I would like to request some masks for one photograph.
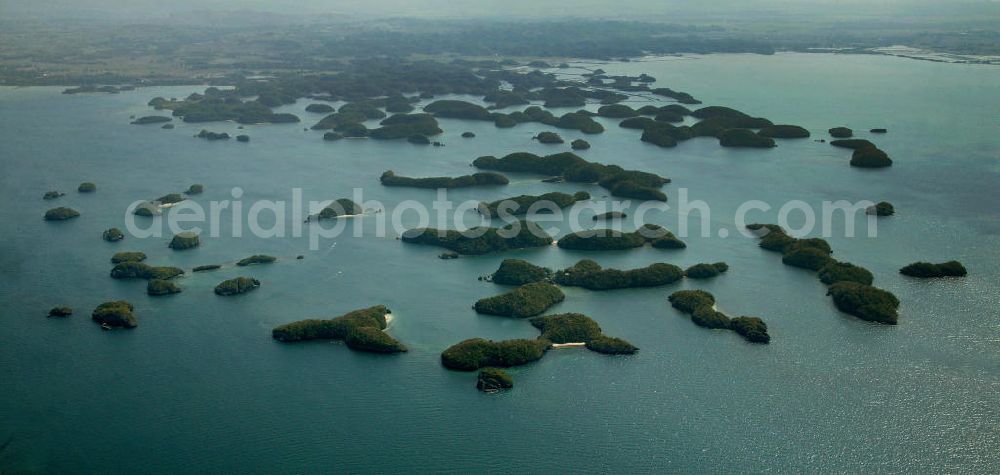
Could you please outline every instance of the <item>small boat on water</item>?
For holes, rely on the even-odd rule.
[[[110,325],[106,323],[102,323],[101,326],[102,330],[111,330],[113,329]]]

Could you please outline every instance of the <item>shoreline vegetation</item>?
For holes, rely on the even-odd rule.
[[[668,298],[671,306],[683,313],[688,314],[696,325],[711,329],[724,329],[734,331],[749,342],[754,343],[768,344],[770,340],[766,324],[761,318],[744,316],[732,318],[718,311],[715,306],[715,298],[711,293],[701,290],[683,290],[672,293]]]
[[[272,330],[272,339],[285,343],[315,340],[335,340],[342,341],[352,350],[376,353],[393,353],[406,352],[408,348],[384,332],[391,317],[389,309],[382,304],[371,307],[352,311],[331,319],[312,319],[302,320],[278,326]]]
[[[402,242],[407,243],[437,246],[464,255],[479,255],[510,250],[540,247],[551,245],[553,239],[544,232],[537,224],[530,221],[523,220],[500,228],[486,228],[478,227],[472,228],[465,232],[460,232],[456,230],[443,230],[431,228],[415,228],[405,231],[400,237]]]
[[[788,265],[816,272],[821,282],[829,286],[827,294],[832,298],[835,306],[839,310],[863,320],[895,325],[898,321],[898,309],[900,302],[891,292],[872,286],[873,277],[871,272],[864,268],[853,264],[838,261],[830,257],[833,251],[825,240],[817,238],[800,239],[789,236],[782,227],[772,224],[751,224],[746,227],[760,238],[757,246],[769,251],[782,253],[782,262]]]

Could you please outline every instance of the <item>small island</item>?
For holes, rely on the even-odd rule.
[[[726,147],[768,148],[777,146],[774,139],[756,133],[748,129],[737,128],[735,129],[729,129],[722,133],[719,139],[721,146]]]
[[[168,280],[158,279],[152,279],[147,282],[147,294],[151,296],[160,296],[180,293],[182,289],[176,284]]]
[[[220,133],[213,132],[203,129],[194,137],[205,139],[209,141],[226,140],[231,138],[229,134],[224,132]]]
[[[836,307],[841,311],[855,316],[863,320],[896,325],[898,318],[897,310],[899,306],[899,301],[892,293],[872,286],[850,281],[842,281],[830,286],[827,294],[831,296]]]
[[[115,242],[123,240],[125,236],[121,230],[117,228],[111,228],[106,230],[102,234],[102,239],[109,242]]]
[[[142,125],[151,124],[164,123],[172,121],[172,117],[154,115],[152,116],[147,116],[141,117],[131,122],[132,125]]]
[[[960,262],[952,260],[947,262],[937,264],[925,262],[916,262],[908,265],[900,269],[900,274],[912,277],[923,278],[956,277],[963,277],[967,275],[967,270]]]
[[[198,234],[186,231],[174,235],[168,247],[175,250],[182,250],[191,249],[200,246],[200,240]]]
[[[236,136],[237,141],[242,143],[246,143],[250,141],[250,137],[249,136],[244,134],[241,134]]]
[[[578,192],[572,195],[559,192],[552,192],[541,195],[522,195],[495,201],[490,203],[481,203],[479,209],[482,214],[492,217],[498,217],[502,214],[509,215],[524,215],[531,211],[538,213],[551,213],[558,209],[567,208],[578,202],[589,200],[591,196],[586,192]]]
[[[660,189],[671,180],[655,174],[631,170],[625,170],[618,166],[589,162],[571,152],[563,152],[543,157],[525,152],[516,152],[500,158],[489,156],[483,156],[473,160],[473,166],[482,169],[511,172],[529,172],[551,177],[559,177],[569,182],[582,183],[596,183],[608,190],[613,196],[645,200],[668,201],[666,196]]]
[[[864,139],[842,139],[840,140],[832,140],[829,142],[831,146],[856,150],[867,148],[877,148],[874,143]]]
[[[131,329],[137,327],[137,320],[133,314],[134,306],[126,301],[120,300],[118,301],[110,301],[100,304],[92,313],[92,320],[106,329],[119,328]]]
[[[620,232],[609,229],[595,229],[568,234],[558,240],[557,245],[562,249],[593,251],[618,250],[637,248],[649,243],[653,248],[668,249],[685,249],[686,244],[669,231],[657,225],[647,224],[638,230],[630,233]]]
[[[97,188],[95,184],[91,182],[83,182],[78,187],[78,192],[83,193],[90,193],[95,192]]]
[[[462,138],[472,138],[476,137],[476,134],[470,131],[465,131],[467,132],[463,132],[461,135]]]
[[[378,353],[395,353],[408,351],[406,347],[383,331],[388,327],[388,320],[391,316],[390,311],[383,304],[353,311],[332,319],[311,319],[298,321],[276,327],[272,331],[272,339],[283,342],[296,342],[314,340],[343,340],[350,349]]]
[[[800,126],[794,125],[773,125],[761,128],[758,133],[761,136],[765,137],[783,139],[806,138],[810,137],[810,132],[806,129]]]
[[[327,104],[314,103],[306,106],[305,111],[313,113],[330,113],[334,111],[333,107]]]
[[[536,282],[523,285],[509,292],[492,297],[481,299],[475,303],[474,308],[478,313],[519,318],[525,318],[540,314],[552,306],[564,300],[565,296],[561,290],[554,285],[543,282]]]
[[[384,186],[427,188],[439,189],[444,188],[448,189],[455,188],[460,188],[476,186],[490,186],[507,185],[510,181],[507,177],[499,173],[487,172],[476,173],[471,175],[466,175],[458,177],[437,177],[415,178],[401,176],[397,176],[391,169],[383,173],[380,178],[380,182]]]
[[[853,136],[853,130],[849,128],[845,127],[836,127],[828,129],[828,132],[831,137],[838,139],[842,139],[849,138]]]
[[[130,260],[126,260],[118,263],[113,267],[110,273],[110,277],[114,279],[169,279],[184,274],[183,270],[179,268],[167,266],[151,266],[142,262]]]
[[[669,296],[668,300],[674,308],[691,316],[692,322],[699,326],[712,329],[724,329],[733,331],[741,336],[748,342],[766,344],[770,342],[770,337],[765,323],[761,318],[744,316],[731,318],[715,309],[715,299],[713,295],[703,290],[683,290],[675,292]]]
[[[59,306],[51,308],[47,315],[49,317],[66,317],[72,315],[73,311],[72,308],[63,306]]]
[[[201,194],[204,190],[204,186],[201,184],[193,184],[189,186],[188,190],[185,191],[185,194],[190,195],[194,195]]]
[[[556,133],[552,132],[545,131],[547,132],[542,132],[532,138],[532,140],[536,140],[540,143],[545,144],[560,144],[564,143],[564,139]]]
[[[136,251],[127,251],[123,252],[119,252],[114,254],[111,259],[111,263],[116,264],[124,262],[140,262],[144,261],[147,257],[145,253]]]
[[[477,380],[476,388],[481,391],[489,393],[496,392],[505,389],[513,388],[513,378],[506,372],[498,368],[491,368],[487,367],[480,370]]]
[[[56,208],[50,209],[44,214],[44,219],[48,221],[62,221],[72,219],[80,216],[80,213],[68,207],[60,207]]]
[[[616,355],[625,354],[633,354],[638,351],[637,347],[624,340],[604,335],[599,325],[592,319],[585,315],[577,313],[566,313],[532,318],[529,322],[541,331],[540,340],[544,340],[556,345],[566,345],[583,343],[586,348],[599,353]]]
[[[275,257],[267,255],[254,255],[240,260],[235,264],[238,266],[243,267],[252,265],[272,263],[276,261]]]
[[[45,200],[49,200],[56,199],[65,195],[66,194],[58,191],[48,191],[44,193],[43,198]]]
[[[716,263],[701,263],[688,267],[684,272],[686,277],[694,279],[703,279],[712,278],[728,271],[729,266],[724,262],[718,262]]]
[[[191,272],[202,272],[220,269],[223,266],[216,264],[211,264],[207,265],[200,265],[193,268]]]
[[[352,200],[346,198],[342,198],[333,201],[331,204],[323,208],[318,214],[307,217],[306,221],[308,222],[314,219],[320,220],[333,219],[344,217],[357,216],[363,214],[363,208],[357,203]]]
[[[571,146],[572,150],[586,150],[591,148],[590,143],[585,140],[581,139],[576,139],[571,142]]]
[[[578,262],[572,267],[554,273],[553,281],[559,285],[583,287],[589,290],[606,290],[630,288],[651,287],[667,285],[680,281],[684,276],[684,270],[674,265],[663,263],[655,263],[643,268],[622,271],[617,269],[603,269],[596,261],[585,259]]]
[[[258,289],[261,283],[256,279],[242,276],[235,278],[226,280],[217,285],[214,290],[215,294],[222,296],[231,296],[245,293]]]
[[[850,165],[854,167],[867,168],[882,168],[892,166],[893,162],[883,150],[873,147],[857,149],[853,152]]]
[[[547,268],[534,265],[522,259],[504,259],[501,263],[497,271],[491,275],[492,282],[504,285],[514,285],[518,286],[536,282],[545,282],[550,280],[552,276],[552,270]]]
[[[883,201],[867,208],[866,209],[866,214],[871,215],[882,217],[891,216],[895,214],[894,206],[890,202]]]
[[[441,355],[441,361],[444,366],[450,369],[462,371],[473,371],[486,367],[509,367],[522,365],[536,361],[542,358],[550,345],[550,341],[538,339],[520,339],[500,341],[493,341],[480,338],[473,338],[458,343],[444,350]]]
[[[405,243],[438,246],[465,255],[478,255],[509,250],[540,247],[550,245],[553,240],[535,223],[528,221],[520,221],[500,228],[486,228],[478,227],[472,228],[465,232],[454,230],[442,230],[431,228],[416,228],[405,231],[399,238]]]
[[[853,282],[865,285],[872,285],[873,281],[873,276],[871,272],[864,268],[847,262],[831,261],[819,269],[818,276],[821,282],[827,285],[832,285],[839,282]]]

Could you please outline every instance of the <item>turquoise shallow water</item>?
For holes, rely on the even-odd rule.
[[[100,231],[123,224],[126,205],[204,183],[198,203],[227,199],[234,185],[245,190],[244,200],[289,200],[294,186],[310,201],[346,197],[356,185],[391,211],[404,200],[432,201],[435,191],[380,187],[376,177],[386,169],[413,176],[465,174],[478,155],[528,151],[547,154],[569,148],[533,143],[539,123],[498,130],[492,124],[442,120],[444,148],[361,140],[327,143],[302,128],[319,117],[302,111],[307,101],[286,108],[308,119],[300,125],[247,126],[251,143],[210,143],[190,137],[201,128],[237,133],[235,124],[179,125],[173,130],[128,125],[129,116],[150,114],[146,102],[155,95],[182,97],[202,87],[152,88],[110,96],[62,95],[54,88],[0,89],[0,221],[4,222],[0,261],[5,283],[0,289],[0,439],[11,441],[0,454],[0,470],[13,472],[424,471],[823,471],[999,471],[1000,462],[1000,257],[1000,212],[996,209],[1000,155],[1000,68],[930,63],[883,57],[787,54],[764,57],[726,55],[599,65],[610,73],[651,73],[661,85],[689,92],[705,101],[809,128],[819,138],[831,126],[888,127],[891,133],[873,139],[897,161],[890,170],[866,171],[848,167],[849,152],[808,140],[783,142],[767,151],[721,149],[713,139],[695,139],[668,151],[639,142],[638,134],[601,118],[608,131],[592,137],[584,158],[660,173],[674,179],[665,189],[674,205],[680,188],[711,205],[712,237],[689,236],[686,251],[639,250],[593,254],[548,248],[445,261],[436,258],[440,250],[372,236],[376,218],[350,220],[366,237],[340,237],[310,251],[308,238],[207,237],[199,249],[181,252],[167,250],[168,237],[102,242]],[[726,261],[732,269],[719,279],[660,288],[603,292],[566,288],[567,300],[551,311],[583,311],[610,333],[642,348],[634,357],[608,357],[580,350],[554,350],[538,363],[511,370],[517,387],[497,396],[474,390],[475,375],[447,371],[438,364],[440,351],[462,339],[479,336],[495,339],[537,336],[526,322],[477,315],[469,308],[475,300],[504,290],[475,278],[493,271],[504,257],[521,257],[558,269],[589,256],[610,267]],[[770,202],[776,209],[749,215],[753,221],[775,221],[779,205],[794,198],[818,206],[823,200],[888,200],[896,205],[898,215],[878,222],[878,238],[829,237],[836,257],[866,266],[902,301],[899,326],[872,325],[836,311],[814,275],[780,264],[780,258],[735,235],[731,216],[749,198]],[[282,345],[270,340],[270,327],[307,317],[330,316],[382,302],[396,315],[389,331],[412,351],[387,357],[353,352],[338,344]],[[181,279],[182,295],[148,298],[143,283],[108,279],[108,256],[119,250],[144,250],[152,263],[190,267],[263,253],[280,256],[274,265],[190,275]],[[707,288],[728,314],[761,316],[768,322],[772,344],[751,346],[732,333],[703,330],[669,307],[665,297],[679,288]],[[596,186],[539,183],[536,176],[513,176],[511,186],[453,191],[452,199],[491,200],[519,194],[587,190],[599,201],[607,194]],[[89,320],[89,310],[106,299],[133,301],[141,325],[133,331],[103,332]],[[962,280],[918,281],[899,276],[896,269],[914,260],[963,260],[971,274]],[[236,298],[215,297],[212,286],[238,274],[260,278],[261,290]],[[60,204],[82,211],[81,218],[60,224],[41,221],[45,209]],[[69,319],[44,319],[48,308],[64,303],[77,309]],[[678,214],[672,210],[649,218],[676,230]],[[82,181],[96,181],[98,193],[81,196],[74,189]],[[52,203],[40,200],[52,188],[68,193]],[[475,140],[458,138],[466,129],[477,133]]]

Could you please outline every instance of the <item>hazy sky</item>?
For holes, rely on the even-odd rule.
[[[290,14],[332,14],[378,16],[411,16],[449,18],[478,17],[495,17],[555,19],[573,16],[667,20],[681,21],[694,18],[738,19],[743,14],[761,15],[771,13],[783,17],[820,15],[827,16],[896,19],[909,17],[935,19],[970,17],[1000,11],[999,0],[587,0],[271,0],[0,0],[0,17],[27,16],[94,18],[148,18],[205,9],[223,11],[244,10]]]

